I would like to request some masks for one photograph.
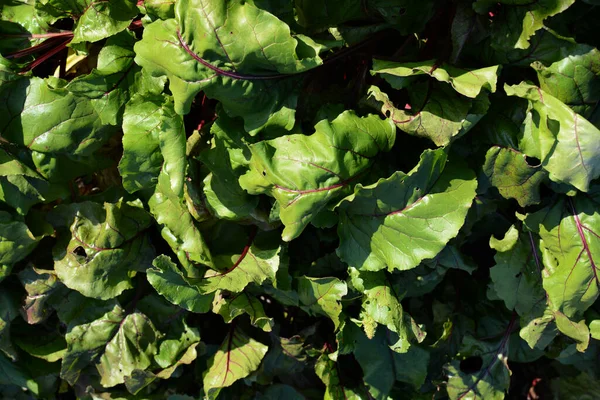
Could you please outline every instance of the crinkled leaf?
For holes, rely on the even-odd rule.
[[[137,369],[144,369],[150,366],[154,356],[157,352],[157,341],[161,335],[146,316],[138,312],[127,314],[120,306],[115,305],[113,309],[99,318],[90,322],[75,326],[67,333],[66,337],[68,348],[62,363],[61,377],[72,383],[76,382],[80,375],[82,369],[90,365],[95,365],[101,377],[101,384],[106,387],[111,387],[124,382],[124,378]]]
[[[118,330],[105,347],[98,363],[97,368],[101,378],[101,384],[105,387],[111,387],[124,382],[124,378],[132,373],[135,369],[145,369],[151,365],[153,357],[157,351],[156,341],[160,337],[160,333],[155,329],[151,321],[144,315],[140,313],[134,313],[126,316],[120,321]]]
[[[541,239],[540,245],[547,274],[543,278],[543,286],[547,293],[552,311],[558,311],[570,319],[576,322],[582,318],[583,314],[594,302],[598,296],[600,288],[600,281],[598,277],[597,260],[600,256],[600,237],[597,233],[600,229],[600,215],[596,204],[584,196],[578,196],[574,198],[562,198],[554,204],[535,213],[528,215],[525,221],[527,228],[539,235]]]
[[[368,338],[372,339],[376,332],[378,324],[384,325],[392,331],[398,334],[399,338],[397,342],[391,345],[392,350],[405,354],[411,346],[410,342],[420,342],[425,338],[425,334],[404,310],[401,304],[403,293],[397,293],[390,277],[383,271],[373,272],[361,271],[351,268],[349,273],[354,288],[364,294],[361,316],[363,329]]]
[[[528,163],[525,155],[511,148],[503,148],[499,146],[494,146],[487,151],[486,155],[486,159],[482,169],[490,184],[495,187],[504,198],[515,198],[521,207],[525,207],[540,202],[539,187],[546,177],[546,173],[542,170],[541,166],[532,166]]]
[[[211,148],[200,154],[200,159],[212,172],[203,180],[204,186],[203,190],[206,197],[206,203],[216,217],[231,220],[237,220],[249,217],[258,204],[258,198],[250,195],[239,185],[238,180],[247,170],[248,162],[243,154],[247,151],[247,145],[243,139],[245,132],[243,126],[234,119],[221,114],[210,129],[213,136]]]
[[[280,217],[285,227],[282,236],[284,240],[289,241],[297,237],[318,213],[330,202],[336,199],[372,165],[374,157],[381,151],[388,151],[394,143],[395,133],[391,123],[372,115],[361,118],[352,112],[346,111],[331,121],[323,119],[315,127],[316,132],[309,136],[298,134],[260,142],[250,146],[252,155],[250,172],[240,179],[241,186],[252,194],[266,193],[274,197],[280,205]]]
[[[438,146],[444,146],[450,143],[452,139],[465,133],[471,129],[473,125],[481,119],[487,110],[488,102],[485,92],[473,101],[456,93],[452,88],[447,85],[442,86],[425,83],[411,84],[410,97],[410,104],[403,109],[397,108],[390,99],[388,95],[375,86],[369,88],[367,103],[387,117],[401,130],[415,136],[428,138]]]
[[[13,208],[20,214],[25,215],[32,205],[44,202],[50,202],[59,198],[64,198],[68,196],[68,189],[64,186],[51,183],[46,180],[36,172],[21,162],[3,149],[0,149],[0,202],[4,202]]]
[[[271,331],[274,324],[273,319],[268,317],[265,313],[262,303],[256,298],[245,291],[232,295],[226,295],[222,291],[218,291],[215,296],[212,306],[212,311],[216,314],[221,315],[226,323],[231,323],[233,319],[240,315],[244,314],[248,315],[252,324],[253,325],[267,332]]]
[[[600,100],[600,54],[596,48],[581,46],[578,52],[572,54],[546,67],[541,62],[533,65],[537,71],[540,87],[544,92],[548,93],[572,108],[575,112],[588,120],[597,119],[594,113],[597,104]]]
[[[152,372],[145,370],[138,369],[134,370],[130,376],[125,377],[125,384],[129,392],[133,394],[137,394],[144,388],[149,385],[157,379],[170,379],[179,366],[193,363],[196,359],[198,355],[197,346],[198,348],[199,343],[192,343],[174,364],[157,372]]]
[[[130,98],[136,94],[155,93],[162,91],[162,82],[157,78],[153,78],[143,73],[139,67],[135,65],[133,47],[135,39],[131,34],[123,32],[108,39],[98,55],[97,67],[88,74],[79,76],[69,82],[66,88],[73,93],[79,96],[90,98],[94,108],[99,115],[104,124],[120,125],[122,121],[123,109]]]
[[[219,289],[235,292],[241,292],[249,283],[261,284],[266,280],[275,281],[277,271],[281,262],[282,246],[276,231],[266,232],[258,232],[257,227],[252,227],[247,237],[245,246],[241,249],[241,253],[213,255],[213,259],[217,270],[208,270],[203,278],[196,283],[203,293],[213,292]]]
[[[13,264],[23,259],[33,251],[41,237],[37,237],[31,232],[26,224],[22,221],[22,217],[14,217],[6,211],[0,211],[0,267],[3,272],[0,276],[0,281],[7,275]]]
[[[480,93],[484,89],[492,93],[496,91],[496,84],[499,71],[499,65],[478,69],[467,70],[444,64],[438,66],[434,60],[414,63],[400,63],[375,59],[373,62],[373,68],[372,73],[381,75],[394,89],[402,89],[408,87],[413,80],[412,77],[416,77],[422,75],[428,75],[441,82],[449,83],[455,91],[470,98],[476,98]]]
[[[446,163],[447,154],[442,150],[424,152],[418,165],[407,175],[397,171],[389,178],[380,180],[375,184],[364,187],[358,185],[353,194],[342,200],[338,206],[340,217],[338,232],[340,239],[340,246],[337,251],[340,258],[351,266],[362,270],[377,271],[386,268],[391,271],[395,269],[406,270],[416,267],[423,259],[435,257],[458,232],[464,221],[473,200],[477,183],[472,172],[459,164]]]
[[[184,198],[173,192],[170,179],[165,171],[160,172],[155,192],[148,203],[150,210],[156,221],[161,227],[161,234],[175,253],[185,272],[186,276],[195,278],[203,275],[205,267],[213,264],[212,257],[199,228],[186,206]]]
[[[203,375],[204,391],[209,399],[215,399],[221,389],[230,386],[236,381],[246,377],[258,368],[268,349],[267,346],[249,337],[235,322],[231,327],[226,337],[214,356],[209,360],[207,368]]]
[[[105,203],[103,207],[100,203],[86,202],[57,206],[48,217],[50,221],[60,233],[59,240],[53,250],[56,274],[66,286],[79,292],[86,296],[101,299],[107,299],[115,297],[125,290],[132,287],[131,278],[139,271],[145,271],[154,256],[154,251],[143,232],[150,224],[150,216],[141,207],[140,202],[130,203],[121,200],[116,203]]]
[[[189,311],[199,313],[206,313],[210,308],[213,296],[204,294],[194,285],[188,282],[183,274],[173,262],[165,255],[161,255],[152,262],[153,268],[147,269],[147,279],[157,292],[163,296],[172,303],[177,305]]]
[[[165,98],[159,94],[152,96],[136,96],[125,107],[123,119],[123,155],[119,163],[119,171],[122,177],[124,189],[131,193],[155,186],[163,163],[163,157],[160,151],[159,133],[161,126],[161,118],[164,113],[162,108]]]
[[[210,2],[203,0],[177,2],[175,9],[175,20],[156,21],[145,29],[143,40],[136,47],[136,62],[151,71],[154,76],[168,75],[175,100],[177,113],[188,113],[193,97],[202,89],[208,97],[220,99],[229,115],[244,117],[246,131],[257,132],[265,125],[275,125],[289,130],[294,124],[294,111],[296,100],[293,80],[263,79],[267,75],[294,74],[319,65],[321,61],[315,49],[311,49],[309,56],[302,58],[298,55],[298,40],[292,37],[288,26],[273,15],[249,3],[235,2],[230,4],[224,1]]]
[[[52,311],[46,301],[63,286],[59,280],[55,271],[51,270],[43,270],[32,267],[28,267],[17,274],[28,296],[24,299],[22,308],[24,313],[25,319],[29,324],[37,324],[43,321],[49,316]]]
[[[527,155],[541,160],[543,168],[549,172],[549,176],[553,181],[571,184],[581,191],[588,191],[590,181],[600,176],[600,130],[555,97],[532,85],[525,83],[519,85],[505,86],[505,90],[509,96],[516,96],[527,99],[530,105],[523,133],[520,139],[519,147]]]
[[[347,287],[345,283],[336,278],[320,278],[300,277],[298,280],[298,295],[303,309],[312,314],[318,314],[326,316],[332,320],[336,329],[340,326],[340,314],[342,311],[341,298],[347,294]]]

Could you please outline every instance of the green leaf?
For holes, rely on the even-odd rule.
[[[544,27],[543,23],[545,19],[554,15],[561,13],[573,4],[576,0],[541,0],[533,3],[526,0],[502,0],[498,2],[490,0],[478,0],[473,5],[474,10],[482,14],[487,12],[491,5],[501,4],[504,8],[500,18],[494,20],[492,24],[492,33],[493,45],[502,48],[528,49],[530,46],[529,40],[536,32]]]
[[[540,203],[539,187],[546,177],[546,173],[542,170],[541,166],[531,166],[527,161],[525,154],[519,152],[511,148],[505,148],[498,146],[494,146],[487,151],[486,155],[486,159],[482,169],[490,184],[495,187],[504,198],[511,199],[516,199],[521,207]]]
[[[133,287],[131,280],[137,271],[145,271],[154,256],[154,251],[143,232],[150,224],[150,216],[141,207],[141,202],[127,203],[122,199],[115,203],[105,203],[103,207],[100,203],[86,202],[57,206],[48,216],[49,220],[59,232],[59,240],[53,250],[56,272],[61,281],[68,287],[81,293],[86,296],[106,300],[117,296],[125,290]]]
[[[101,384],[105,387],[111,387],[124,382],[124,378],[132,373],[135,369],[145,369],[151,365],[153,357],[157,351],[156,341],[161,335],[154,327],[151,321],[144,315],[140,313],[133,313],[126,316],[120,321],[118,330],[104,348],[97,367],[99,373],[101,377]]]
[[[31,1],[28,2],[7,2],[0,6],[0,29],[4,34],[8,34],[13,36],[5,36],[0,44],[0,52],[5,55],[39,44],[43,39],[31,37],[30,34],[43,34],[48,33],[49,29],[48,21],[36,15],[35,3]]]
[[[507,360],[510,333],[514,323],[514,319],[500,339],[496,341],[486,341],[478,340],[470,335],[466,335],[463,339],[459,357],[463,359],[474,357],[481,359],[481,366],[479,370],[471,373],[462,371],[458,360],[452,362],[446,366],[448,378],[447,389],[450,399],[459,399],[463,398],[489,400],[504,399],[505,393],[509,387],[511,371],[508,366]]]
[[[246,131],[256,133],[266,125],[278,126],[288,130],[293,128],[296,99],[293,80],[271,80],[267,77],[298,73],[317,66],[322,62],[315,49],[302,45],[308,56],[302,58],[297,51],[300,42],[291,35],[289,26],[274,16],[250,3],[235,2],[230,4],[222,0],[210,3],[205,0],[188,0],[176,3],[174,20],[154,22],[145,29],[142,41],[136,45],[136,62],[151,72],[153,76],[167,75],[175,98],[175,108],[178,113],[188,113],[192,99],[202,89],[208,97],[220,100],[228,114],[244,118]]]
[[[529,103],[529,110],[522,137],[520,139],[519,147],[527,155],[541,160],[543,168],[549,172],[550,179],[556,182],[568,183],[585,192],[589,189],[590,181],[600,176],[600,130],[556,98],[536,87],[525,82],[518,85],[505,86],[506,93],[510,96],[516,96],[527,99]]]
[[[161,335],[154,327],[151,321],[143,314],[136,312],[127,315],[120,306],[115,305],[113,309],[95,320],[75,326],[66,334],[68,348],[62,363],[61,377],[72,384],[78,380],[82,369],[90,365],[95,365],[101,378],[101,384],[106,387],[111,387],[124,382],[124,378],[137,369],[144,369],[150,366],[158,348],[156,343]]]
[[[37,324],[43,322],[50,314],[52,310],[47,303],[50,297],[64,287],[59,280],[55,271],[51,270],[47,270],[37,269],[32,266],[18,272],[18,277],[28,295],[23,302],[24,319],[30,324]]]
[[[422,75],[428,75],[441,82],[449,83],[455,91],[469,98],[476,98],[481,92],[484,89],[492,93],[496,91],[496,84],[499,71],[499,65],[478,69],[472,69],[470,70],[458,68],[444,64],[438,66],[434,60],[414,63],[400,63],[374,59],[372,74],[379,74],[395,89],[402,89],[407,87],[414,80],[410,78]]]
[[[468,210],[473,200],[477,183],[472,172],[459,164],[446,163],[447,154],[442,150],[424,152],[418,165],[408,174],[397,172],[387,179],[381,179],[375,184],[364,187],[358,184],[354,193],[341,201],[337,208],[340,214],[340,222],[338,229],[340,244],[337,253],[344,262],[358,269],[370,271],[376,271],[386,268],[391,271],[396,269],[405,270],[415,268],[422,260],[435,257],[456,234],[464,222]]]
[[[175,113],[172,102],[168,102],[162,105],[162,110],[163,114],[160,121],[159,132],[158,137],[161,151],[164,161],[161,171],[168,178],[170,186],[170,190],[175,196],[182,197],[186,170],[187,166],[186,157],[186,138],[183,117]]]
[[[22,350],[34,357],[42,359],[52,363],[62,359],[66,352],[67,348],[67,344],[63,335],[56,329],[50,331],[41,327],[32,327],[20,325],[13,329],[13,335],[15,344]]]
[[[318,314],[326,316],[332,320],[337,331],[340,324],[340,314],[342,311],[341,298],[347,294],[347,287],[345,283],[336,278],[320,278],[300,277],[298,280],[298,295],[303,309],[312,314]]]
[[[249,163],[244,154],[248,152],[247,145],[244,140],[245,131],[241,123],[225,114],[220,116],[211,127],[212,139],[211,148],[200,154],[200,159],[212,172],[203,180],[206,205],[216,217],[231,220],[237,220],[248,218],[253,212],[258,204],[258,197],[249,195],[238,183],[238,179],[247,171]]]
[[[349,272],[354,288],[364,294],[361,316],[363,328],[368,338],[372,339],[376,332],[378,324],[386,325],[389,330],[398,334],[399,338],[397,342],[391,345],[392,350],[405,354],[411,346],[410,342],[422,342],[426,336],[408,314],[404,312],[401,302],[403,293],[397,294],[391,279],[384,271],[373,272],[359,271],[351,267]]]
[[[41,237],[37,237],[31,232],[26,224],[22,220],[22,218],[14,217],[6,211],[0,211],[0,267],[5,271],[9,271],[15,263],[22,260],[33,251]],[[0,282],[5,277],[4,273],[0,275]]]
[[[0,165],[2,170],[0,173],[0,202],[4,202],[13,208],[21,215],[25,215],[34,204],[51,202],[59,198],[66,198],[68,195],[68,189],[64,186],[51,183],[46,180],[36,172],[21,162],[3,149],[0,149]]]
[[[266,280],[275,281],[277,271],[281,263],[282,247],[277,231],[265,232],[258,232],[258,228],[254,226],[247,235],[245,246],[241,249],[241,253],[235,252],[231,254],[230,249],[224,254],[214,255],[213,259],[217,270],[208,270],[203,279],[196,282],[200,290],[205,293],[210,293],[220,289],[232,292],[241,292],[249,283],[261,284]],[[235,236],[232,231],[222,230],[221,235],[228,235],[233,239],[241,236]],[[228,225],[224,225],[225,230]]]
[[[212,306],[212,311],[216,314],[221,315],[226,323],[230,323],[238,316],[244,314],[248,315],[252,324],[266,332],[270,332],[274,324],[274,320],[266,316],[262,303],[253,296],[244,291],[234,295],[226,294],[222,291],[217,291]]]
[[[598,340],[600,340],[600,320],[594,320],[590,322],[589,327],[590,333],[592,338]]]
[[[581,372],[576,376],[562,376],[552,379],[551,384],[552,391],[555,397],[566,400],[588,399],[592,399],[600,396],[600,393],[598,389],[598,381],[585,372]]]
[[[90,0],[80,1],[86,5],[82,15],[78,19],[75,27],[73,31],[74,36],[71,43],[90,42],[96,42],[100,40],[116,34],[126,29],[138,12],[135,0],[121,0],[105,2],[94,2]]]
[[[63,87],[65,82],[60,80],[49,78],[45,80],[36,77],[19,79],[2,86],[0,93],[0,114],[14,116],[0,120],[0,133],[2,137],[12,143],[41,153],[66,154],[73,156],[90,155],[106,142],[115,131],[114,127],[103,124],[90,99],[83,97],[76,96]]]
[[[26,388],[34,394],[38,394],[40,390],[39,383],[32,379],[27,371],[19,365],[15,364],[1,353],[0,354],[0,385],[16,385],[22,388]]]
[[[162,106],[165,101],[164,96],[156,95],[152,96],[136,96],[126,105],[123,118],[123,155],[119,163],[119,172],[122,177],[124,189],[131,193],[142,189],[155,187],[163,162],[163,157],[160,151],[160,144],[159,137],[161,126],[161,118],[164,114]]]
[[[539,252],[536,246],[536,239],[531,232],[522,232],[513,225],[506,233],[503,239],[490,238],[490,247],[496,251],[495,259],[496,263],[490,270],[491,285],[497,296],[503,300],[507,309],[514,310],[521,316],[527,315],[536,307],[540,306],[544,307],[546,302],[546,295],[542,286],[542,267]]]
[[[125,384],[129,392],[133,394],[137,394],[144,388],[157,379],[168,379],[172,377],[179,366],[190,364],[195,361],[198,355],[197,348],[200,343],[192,343],[175,363],[167,368],[157,372],[151,372],[147,370],[135,369],[130,376],[125,377]]]
[[[282,237],[286,242],[296,238],[319,212],[328,204],[344,193],[373,163],[373,158],[381,151],[389,151],[394,143],[395,133],[392,124],[372,115],[361,118],[349,110],[331,121],[323,119],[315,127],[315,133],[309,136],[298,134],[260,142],[249,146],[252,153],[250,172],[240,178],[240,185],[251,194],[267,193],[276,199],[280,207],[280,217],[285,227]]]
[[[70,91],[76,95],[89,98],[104,124],[121,125],[124,108],[131,97],[137,94],[156,93],[162,91],[164,82],[157,78],[152,78],[142,72],[140,68],[135,65],[133,47],[135,39],[132,34],[124,32],[108,39],[98,55],[97,67],[88,74],[79,76],[69,82],[66,87]]]
[[[6,356],[12,360],[10,361],[17,361],[18,356],[12,344],[10,332],[12,322],[19,314],[19,299],[17,294],[11,290],[6,286],[0,286],[3,290],[0,290],[0,357]]]
[[[315,371],[317,375],[326,386],[326,390],[323,399],[326,400],[359,400],[363,398],[362,394],[353,388],[346,387],[342,382],[339,369],[336,362],[330,359],[328,355],[322,354],[317,360],[315,364]]]
[[[223,342],[220,347],[214,355],[208,362],[207,368],[203,374],[204,392],[209,399],[215,399],[222,388],[229,387],[236,381],[248,376],[258,368],[268,349],[268,346],[264,345],[248,336],[235,322],[231,327]]]
[[[488,102],[484,91],[475,101],[459,95],[450,86],[424,83],[411,84],[411,90],[409,91],[410,101],[403,109],[397,108],[390,99],[388,95],[375,86],[370,87],[368,93],[367,104],[378,110],[392,121],[401,130],[412,135],[430,139],[438,146],[444,146],[450,143],[454,138],[462,135],[471,129],[473,125],[481,119],[487,110]]]
[[[547,273],[543,277],[543,286],[547,293],[552,311],[558,311],[570,319],[576,322],[583,318],[583,314],[594,302],[598,296],[600,288],[596,259],[600,257],[600,237],[597,233],[600,229],[600,215],[597,205],[584,196],[578,196],[574,198],[561,198],[554,204],[528,216],[525,220],[526,227],[540,236],[541,240],[540,244]]]
[[[192,312],[201,313],[205,313],[209,311],[213,296],[204,294],[194,285],[190,283],[168,256],[164,255],[160,255],[151,264],[155,267],[147,269],[147,279],[157,292],[172,303]]]
[[[600,86],[599,82],[600,70],[600,54],[596,48],[581,46],[580,51],[555,62],[547,67],[540,63],[532,64],[537,72],[541,89],[572,108],[576,113],[589,120],[597,120],[598,117],[594,115],[596,105],[600,99]]]
[[[166,172],[161,171],[155,193],[148,202],[150,211],[161,228],[161,234],[175,253],[184,270],[187,277],[198,278],[202,276],[206,266],[213,266],[212,257],[201,232],[185,204],[185,199],[173,192],[170,179]]]
[[[371,340],[361,333],[358,339],[354,354],[364,373],[364,382],[369,388],[370,395],[376,399],[387,399],[395,381],[405,382],[416,388],[422,387],[427,374],[427,366],[429,362],[429,352],[417,346],[413,346],[405,353],[401,354],[391,350],[390,346],[395,339],[393,334],[388,337],[386,330],[380,327]]]

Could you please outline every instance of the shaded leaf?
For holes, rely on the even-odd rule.
[[[553,181],[571,184],[581,191],[588,191],[590,181],[600,176],[600,130],[556,98],[536,87],[525,83],[519,85],[505,86],[505,90],[509,96],[516,96],[527,99],[530,105],[529,110],[522,137],[520,139],[519,148],[527,155],[541,160],[543,168],[549,172],[549,176]]]

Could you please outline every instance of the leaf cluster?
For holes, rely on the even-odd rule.
[[[0,3],[0,397],[10,399],[412,399],[597,398],[600,341],[600,43],[595,24],[600,14],[596,0],[421,0],[7,0]]]

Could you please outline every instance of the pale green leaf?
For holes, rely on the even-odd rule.
[[[267,346],[251,338],[235,324],[233,324],[223,342],[213,357],[208,362],[207,368],[203,374],[204,392],[209,399],[215,399],[221,389],[230,386],[236,381],[248,376],[258,368],[268,349]]]
[[[394,142],[395,130],[390,121],[382,121],[379,117],[371,115],[361,118],[351,111],[346,111],[331,121],[325,119],[316,124],[314,134],[307,136],[301,134],[291,135],[272,140],[259,142],[250,146],[252,155],[250,172],[240,178],[241,186],[251,194],[267,193],[276,199],[280,207],[280,217],[285,227],[282,237],[286,242],[296,238],[319,212],[328,204],[344,193],[373,163],[373,159],[379,152],[390,150]]]
[[[484,89],[492,93],[496,91],[496,84],[499,71],[499,65],[478,69],[463,69],[444,64],[438,65],[434,60],[411,63],[400,63],[375,59],[373,62],[373,68],[372,73],[381,75],[394,89],[402,89],[408,87],[413,80],[410,78],[422,75],[428,75],[441,82],[449,83],[455,91],[470,98],[476,98],[480,93]]]
[[[420,162],[408,175],[398,172],[367,187],[357,186],[354,193],[341,201],[338,207],[340,214],[340,223],[338,227],[340,245],[337,251],[341,259],[349,265],[361,270],[376,271],[386,268],[391,271],[396,269],[405,270],[415,268],[422,260],[435,257],[456,234],[463,224],[474,197],[477,184],[473,172],[457,163],[446,163],[447,157],[443,150],[423,152]]]
[[[302,308],[312,314],[318,314],[326,316],[332,320],[336,329],[340,326],[340,314],[342,311],[341,298],[347,294],[347,287],[345,283],[336,278],[320,278],[300,277],[298,281],[298,294]]]
[[[505,86],[505,90],[509,96],[517,96],[528,100],[530,106],[523,133],[520,139],[519,148],[527,155],[541,160],[543,168],[548,171],[551,180],[570,184],[582,191],[587,191],[592,180],[600,176],[600,130],[559,100],[535,86],[525,83],[519,85]]]

